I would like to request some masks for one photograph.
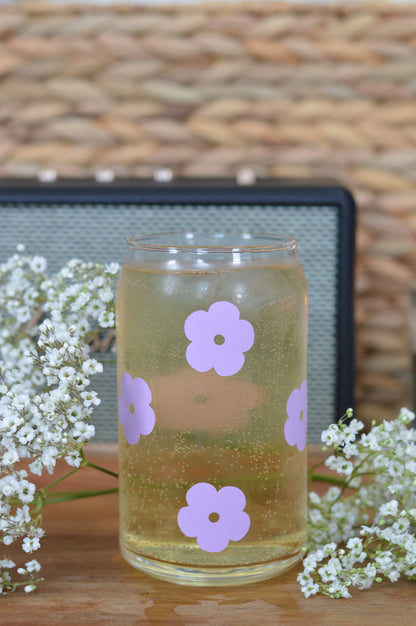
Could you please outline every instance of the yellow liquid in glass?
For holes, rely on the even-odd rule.
[[[296,561],[305,542],[306,522],[306,449],[301,452],[285,440],[286,403],[292,391],[306,379],[306,285],[300,264],[264,266],[211,272],[169,272],[124,265],[117,286],[117,352],[119,387],[122,372],[144,379],[150,386],[156,421],[153,431],[133,446],[125,441],[123,426],[119,425],[120,474],[120,542],[124,556],[134,565],[158,577],[188,584],[236,584],[269,577],[286,569]],[[255,336],[253,347],[245,353],[245,364],[234,376],[220,376],[213,370],[203,374],[191,368],[184,357],[189,342],[184,332],[184,321],[195,310],[208,310],[212,303],[225,300],[239,307],[240,317],[253,325]],[[191,486],[205,481],[219,489],[227,484],[243,490],[251,523],[246,536],[239,541],[231,541],[223,551],[215,553],[203,551],[194,538],[185,537],[178,526],[177,513],[186,504],[186,493]]]

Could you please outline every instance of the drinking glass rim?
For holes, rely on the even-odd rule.
[[[247,252],[254,253],[258,252],[291,251],[295,250],[297,245],[297,240],[292,237],[283,235],[258,232],[236,231],[165,231],[161,232],[148,233],[132,236],[127,239],[127,247],[130,249],[165,252],[213,253],[218,252]],[[190,243],[177,244],[167,243],[154,243],[153,240],[159,238],[177,237],[182,236],[190,241],[196,237],[217,239],[234,237],[241,241],[259,240],[263,239],[268,241],[268,243],[225,245],[218,245]]]

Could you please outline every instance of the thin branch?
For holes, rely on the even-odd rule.
[[[82,469],[83,465],[81,465],[81,466],[74,469],[69,472],[61,477],[57,479],[45,487],[44,486],[43,491],[47,491],[52,487],[69,477],[75,473]]]
[[[308,478],[312,481],[316,481],[343,486],[343,487],[347,485],[347,481],[344,478],[336,476],[333,476],[325,474],[315,473],[311,473]]]
[[[59,492],[50,494],[46,499],[45,504],[53,504],[61,502],[69,501],[91,497],[110,494],[113,493],[118,493],[118,488],[111,488],[113,489],[77,491]]]
[[[92,468],[112,476],[118,479],[118,474],[112,471],[102,467],[89,462],[90,461],[85,461],[85,462],[84,466]]]

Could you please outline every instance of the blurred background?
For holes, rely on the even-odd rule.
[[[43,170],[54,169],[59,176],[92,176],[109,168],[118,176],[152,176],[156,168],[170,167],[176,176],[234,176],[242,168],[250,167],[259,177],[331,177],[350,188],[358,205],[356,292],[357,355],[356,416],[367,422],[395,417],[400,406],[412,407],[411,295],[416,273],[416,3],[378,2],[289,3],[261,2],[184,3],[136,2],[39,2],[0,2],[0,177],[35,177]]]

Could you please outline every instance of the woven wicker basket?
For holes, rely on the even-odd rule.
[[[178,175],[234,175],[239,168],[249,165],[261,176],[333,176],[354,190],[359,208],[357,277],[356,292],[358,376],[357,381],[357,414],[366,420],[393,417],[401,405],[410,403],[409,288],[416,274],[416,6],[384,2],[338,6],[261,3],[185,5],[158,7],[77,5],[31,1],[0,8],[0,175],[32,176],[44,168],[55,168],[59,175],[90,175],[109,166],[119,175],[149,176],[156,166],[167,165]]]

